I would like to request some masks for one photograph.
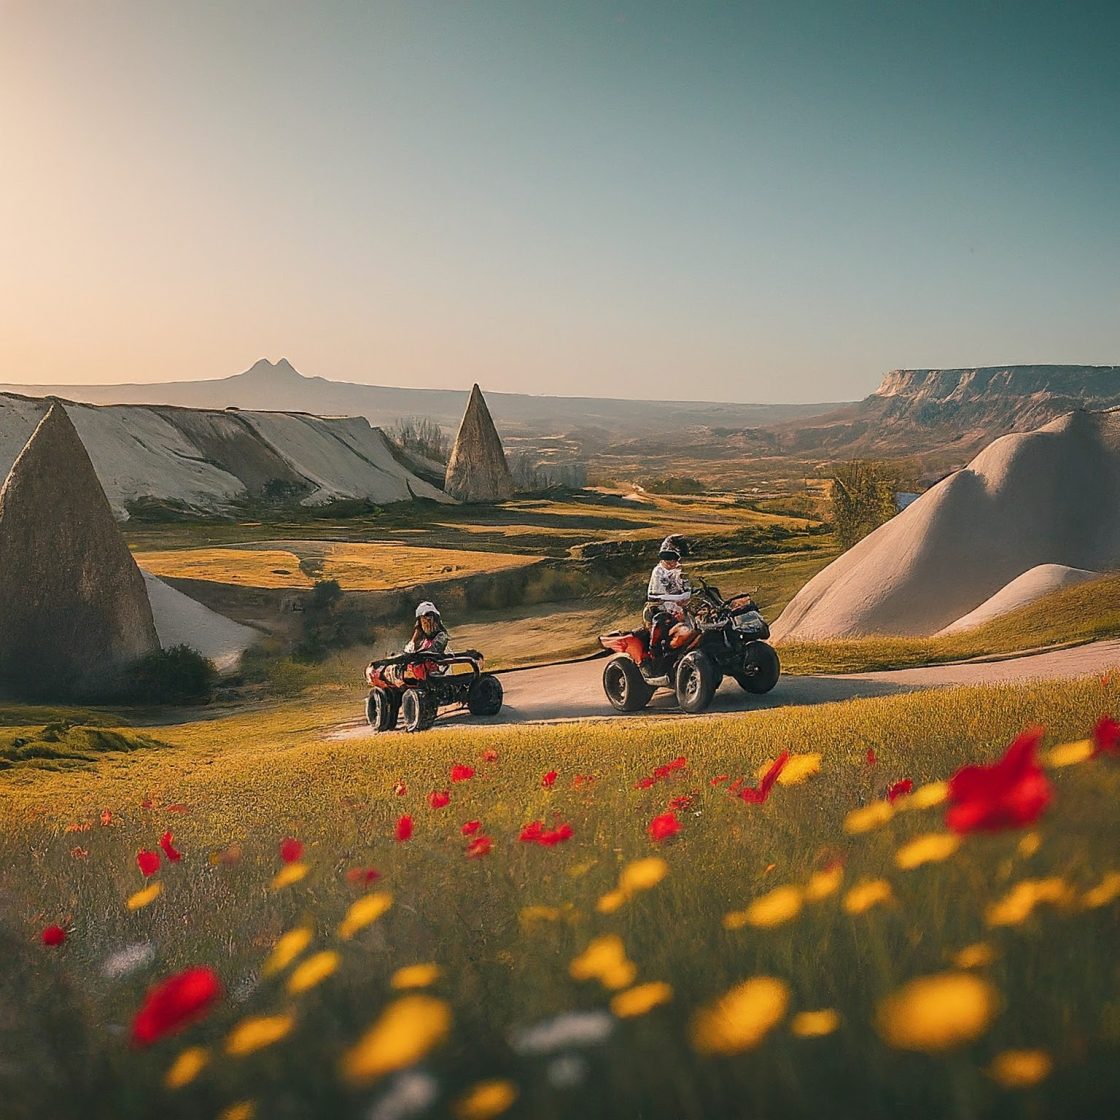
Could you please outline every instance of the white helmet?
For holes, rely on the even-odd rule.
[[[440,613],[435,604],[429,601],[423,601],[416,607],[415,617],[419,619],[426,615],[434,615],[440,619]]]

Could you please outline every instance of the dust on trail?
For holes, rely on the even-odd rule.
[[[1120,665],[1120,640],[1109,640],[997,661],[948,664],[898,670],[838,675],[784,676],[771,694],[755,696],[744,693],[734,681],[725,680],[706,715],[719,715],[834,702],[850,699],[898,694],[919,689],[1071,678],[1110,671]],[[660,689],[646,710],[624,716],[611,710],[601,688],[602,659],[502,673],[506,701],[499,716],[489,719],[472,718],[462,709],[442,711],[437,726],[443,729],[519,723],[546,723],[621,718],[634,719],[705,718],[681,714],[670,691]],[[340,741],[373,735],[359,709],[355,719],[328,729],[323,739]]]

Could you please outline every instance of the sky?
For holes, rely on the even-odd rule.
[[[865,397],[888,369],[1027,363],[1120,364],[1120,3],[1105,2],[684,2],[380,2],[0,0],[0,383],[103,383],[218,378],[284,355],[304,374],[377,384],[640,398],[780,402],[841,401]]]

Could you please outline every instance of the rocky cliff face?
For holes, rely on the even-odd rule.
[[[122,671],[130,661],[160,647],[144,580],[120,533],[88,455],[62,404],[54,403],[14,463],[0,494],[0,693],[29,698],[56,699],[94,699],[115,691]]]

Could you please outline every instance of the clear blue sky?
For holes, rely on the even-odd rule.
[[[304,373],[373,383],[643,397],[778,401],[854,400],[872,390],[886,368],[1026,362],[1120,363],[1120,4],[1007,2],[525,3],[52,2],[0,0],[0,382],[160,380],[230,375],[262,356],[286,356]]]

